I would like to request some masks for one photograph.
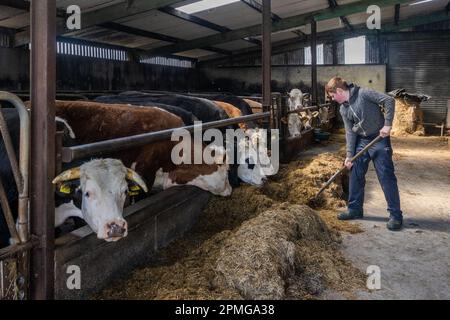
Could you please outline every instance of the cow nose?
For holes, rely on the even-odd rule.
[[[124,221],[123,225],[121,225],[115,222],[113,222],[107,225],[108,232],[107,230],[107,236],[110,238],[117,238],[124,237],[125,234],[127,230],[126,228],[126,224]]]

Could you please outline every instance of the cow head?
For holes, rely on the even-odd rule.
[[[312,128],[313,126],[313,121],[319,116],[319,112],[317,111],[312,112],[309,110],[305,111],[307,112],[301,112],[300,114],[303,127],[307,130]]]
[[[303,94],[301,90],[299,89],[292,89],[289,93],[289,100],[288,98],[289,105],[289,109],[290,111],[298,109],[302,107],[303,107]]]
[[[130,169],[125,167],[120,160],[112,159],[97,159],[85,163],[79,167],[70,169],[57,176],[52,182],[58,185],[58,189],[68,196],[78,200],[81,204],[81,210],[83,218],[97,235],[98,239],[103,239],[107,241],[116,241],[127,236],[127,223],[123,217],[123,210],[125,201],[128,194],[135,194],[141,191],[147,192],[147,187],[144,181],[137,173]]]
[[[309,93],[304,93],[303,96],[303,106],[304,108],[312,106],[311,105],[311,94]]]
[[[320,123],[328,123],[329,121],[329,108],[328,106],[324,106],[319,109],[319,115]]]
[[[262,131],[250,129],[246,131],[246,137],[242,138],[238,143],[239,155],[238,177],[246,183],[257,186],[263,185],[267,179],[267,176],[272,175],[276,173],[271,163],[271,160],[268,154],[267,146],[263,143],[264,139]]]

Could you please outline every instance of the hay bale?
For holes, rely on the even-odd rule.
[[[391,135],[396,136],[401,136],[412,135],[410,134],[421,136],[425,135],[425,132],[423,124],[423,112],[420,107],[420,101],[415,99],[401,98],[396,98],[395,109],[395,113]]]
[[[295,272],[302,267],[296,253],[297,249],[296,240],[310,240],[331,241],[331,235],[323,222],[314,210],[304,205],[296,205],[282,204],[266,211],[254,218],[243,223],[231,237],[226,240],[219,254],[216,266],[216,270],[218,274],[217,282],[227,287],[237,290],[244,299],[284,299],[290,283],[299,283]],[[312,278],[316,284],[310,287],[322,287],[317,282],[318,278]],[[322,290],[312,290],[317,292]]]
[[[426,95],[414,93],[407,93],[405,88],[400,88],[387,93],[391,96],[394,97],[396,102],[395,107],[395,113],[391,135],[396,136],[401,136],[414,135],[421,136],[425,135],[425,132],[423,124],[423,112],[420,107],[420,102],[428,101],[432,97]]]

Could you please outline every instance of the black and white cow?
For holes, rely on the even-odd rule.
[[[146,93],[133,91],[124,92],[114,97],[97,97],[96,102],[115,101],[112,103],[130,103],[136,105],[145,105],[150,106],[156,103],[161,103],[172,106],[178,107],[190,112],[200,120],[205,123],[219,120],[229,119],[229,115],[226,112],[210,99],[219,99],[216,101],[221,101],[229,103],[238,103],[238,110],[244,110],[245,114],[251,114],[252,110],[248,104],[240,98],[227,95],[208,96],[208,99],[193,96],[162,94],[164,95]],[[252,142],[256,139],[251,137],[245,142],[241,141],[236,143],[234,149],[234,154],[227,155],[233,158],[234,162],[229,167],[229,178],[230,184],[234,187],[239,185],[239,179],[247,183],[254,185],[262,185],[266,179],[267,174],[270,170],[265,169],[258,165],[246,164],[249,162],[257,162],[258,158],[253,155],[260,154],[259,160],[265,156],[261,153],[257,153],[254,149],[258,145]],[[253,150],[248,158],[243,162],[237,157],[237,149],[242,150]],[[251,134],[258,138],[257,130],[252,130]],[[239,126],[228,126],[224,129],[235,129]],[[268,158],[266,154],[264,159]],[[244,152],[239,153],[244,154]]]

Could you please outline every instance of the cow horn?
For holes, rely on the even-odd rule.
[[[66,181],[70,180],[79,179],[80,177],[80,167],[77,167],[66,170],[53,179],[52,183],[55,184]]]
[[[314,118],[318,116],[319,114],[319,112],[318,111],[314,111],[312,114],[313,119]]]
[[[127,173],[126,178],[133,181],[139,185],[145,192],[148,192],[148,189],[144,181],[140,176],[140,175],[131,169],[129,168],[127,168]]]

